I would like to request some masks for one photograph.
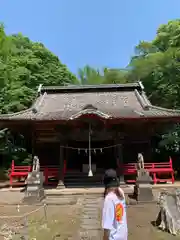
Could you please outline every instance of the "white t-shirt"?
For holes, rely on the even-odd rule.
[[[127,224],[126,208],[125,199],[121,200],[117,197],[115,193],[111,192],[105,197],[103,210],[102,223],[102,228],[105,229],[110,230],[109,240],[127,240],[128,233]]]

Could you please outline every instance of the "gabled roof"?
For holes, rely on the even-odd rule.
[[[71,120],[76,119],[84,115],[93,114],[105,119],[121,119],[139,118],[172,117],[180,117],[180,111],[178,110],[169,109],[153,106],[149,101],[140,82],[136,82],[138,83],[99,85],[79,85],[73,86],[73,85],[61,87],[59,86],[45,86],[39,88],[39,95],[32,107],[24,111],[12,114],[4,114],[0,115],[0,120]]]

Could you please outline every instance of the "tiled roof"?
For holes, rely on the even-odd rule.
[[[6,114],[0,115],[0,119],[7,120],[73,120],[87,114],[95,114],[105,119],[120,118],[140,118],[163,117],[180,117],[180,111],[178,110],[167,109],[151,105],[140,83],[135,83],[131,84],[125,84],[95,85],[56,87],[43,87],[36,101],[32,107],[24,111],[12,114]]]

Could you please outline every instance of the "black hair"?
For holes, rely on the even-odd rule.
[[[121,190],[120,192],[120,186],[116,187],[105,187],[104,194],[104,199],[106,197],[109,192],[114,192],[116,195],[120,200],[124,199],[124,195],[123,197]]]

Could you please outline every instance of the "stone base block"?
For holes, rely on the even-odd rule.
[[[25,196],[22,202],[28,204],[32,204],[39,203],[46,197],[45,193],[44,188],[42,188],[35,191],[27,192],[26,191]]]
[[[64,189],[65,187],[64,182],[61,180],[58,182],[57,189]]]
[[[137,194],[136,192],[137,200],[139,202],[150,202],[154,201],[154,195],[153,197],[152,187],[150,186],[145,186],[147,185],[143,186],[139,185],[138,190]]]

